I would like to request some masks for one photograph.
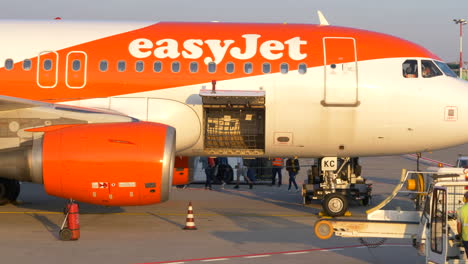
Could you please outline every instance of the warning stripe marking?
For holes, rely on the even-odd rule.
[[[303,254],[310,253],[308,252],[291,252],[289,253],[284,253],[284,255],[292,255]]]
[[[439,164],[439,163],[444,165],[445,166],[450,167],[454,167],[454,165],[452,164],[446,163],[441,161],[435,160],[428,158],[424,157],[420,157],[421,160],[427,161],[435,164]],[[413,157],[411,158],[416,158],[417,160],[417,155],[413,154],[406,154],[401,156],[403,156],[404,157],[405,155]]]
[[[247,256],[243,258],[255,258],[268,257],[272,255],[255,255],[253,256]]]

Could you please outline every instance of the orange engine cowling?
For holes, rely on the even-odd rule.
[[[71,126],[45,132],[42,145],[42,177],[46,192],[51,195],[65,198],[69,198],[88,203],[113,206],[134,205],[141,205],[162,202],[168,199],[171,187],[174,164],[175,142],[175,129],[169,126],[155,123],[143,122],[132,122],[130,123],[92,124]]]

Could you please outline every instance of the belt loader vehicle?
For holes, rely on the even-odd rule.
[[[413,171],[407,171],[403,169],[400,181],[388,198],[375,207],[367,211],[367,220],[322,219],[315,224],[315,234],[322,239],[329,239],[333,234],[337,236],[362,238],[366,237],[383,238],[407,238],[412,240],[413,245],[421,255],[426,255],[426,263],[468,263],[463,245],[457,231],[457,211],[464,204],[463,199],[464,195],[468,190],[468,169],[460,168],[429,168],[427,172]],[[395,195],[405,193],[411,195],[415,203],[415,210],[383,210],[381,209],[397,196]],[[401,191],[405,183],[409,191]]]

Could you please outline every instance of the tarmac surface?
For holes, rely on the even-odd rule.
[[[287,192],[286,173],[283,169],[283,183],[282,187],[257,185],[251,190],[244,184],[238,191],[230,184],[223,189],[216,184],[213,191],[205,190],[203,185],[191,185],[184,189],[173,188],[169,202],[150,206],[109,208],[80,203],[81,238],[77,241],[59,241],[58,234],[63,217],[62,211],[66,200],[46,195],[42,185],[23,183],[18,205],[0,206],[0,241],[1,263],[190,263],[309,263],[424,263],[424,257],[419,257],[408,239],[392,239],[384,241],[381,246],[374,248],[365,247],[358,239],[334,237],[328,240],[320,240],[314,234],[313,228],[321,208],[318,200],[309,206],[303,206],[300,192]],[[362,158],[363,176],[373,183],[373,205],[377,204],[391,193],[401,175],[401,168],[416,169],[415,157],[407,155],[398,156]],[[425,157],[453,164],[459,153],[468,153],[468,144],[423,155]],[[188,204],[192,202],[197,230],[182,230],[186,223]],[[364,211],[370,209],[353,202],[350,209],[354,218],[364,217]],[[297,178],[298,183],[302,183],[306,175],[304,167]],[[379,239],[368,239],[370,243],[382,242]],[[301,160],[304,165],[308,160]],[[422,168],[430,163],[423,163]]]

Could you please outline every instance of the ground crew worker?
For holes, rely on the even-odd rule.
[[[211,157],[201,157],[200,160],[202,162],[204,170],[206,175],[205,188],[206,189],[212,190],[212,183],[211,185],[214,176],[215,164],[215,159]]]
[[[283,158],[274,158],[272,161],[272,186],[275,186],[276,174],[278,174],[278,187],[280,187],[282,183],[282,174],[283,162]]]
[[[460,208],[458,209],[457,218],[457,230],[465,249],[465,253],[468,258],[468,193],[467,191],[464,195],[463,202],[464,200],[464,205]]]
[[[297,156],[294,156],[294,158],[289,158],[286,162],[286,169],[289,173],[289,183],[288,190],[289,192],[293,183],[296,189],[296,193],[299,190],[295,180],[295,178],[298,173],[300,169],[299,161]]]
[[[243,159],[242,157],[238,157],[237,159],[236,157],[236,163],[235,168],[237,169],[236,174],[237,177],[236,182],[236,186],[235,184],[234,188],[237,189],[239,188],[240,180],[240,176],[243,176],[246,181],[248,182],[250,190],[251,189],[253,188],[253,184],[251,180],[246,175],[246,170],[244,167],[243,163]]]

